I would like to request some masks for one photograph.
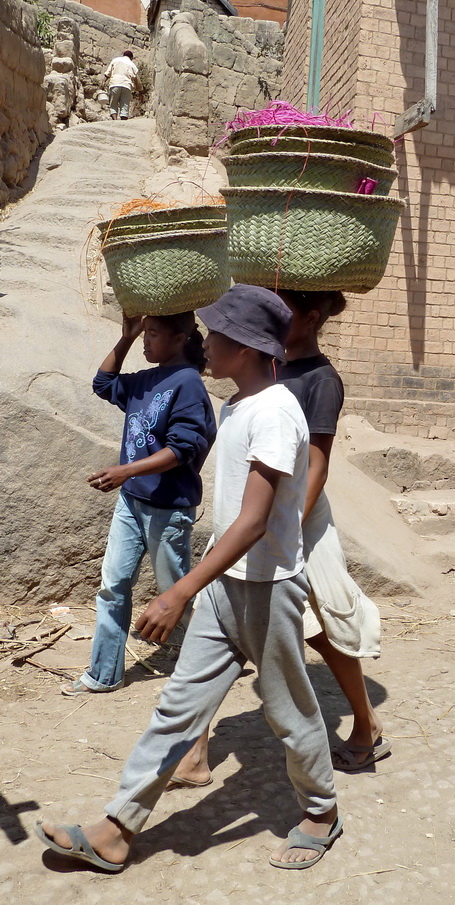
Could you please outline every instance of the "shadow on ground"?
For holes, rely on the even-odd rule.
[[[133,842],[131,863],[141,862],[154,855],[171,850],[181,856],[194,857],[211,848],[229,843],[233,846],[267,829],[278,837],[285,837],[291,827],[299,821],[301,813],[286,773],[284,747],[273,735],[263,715],[262,705],[255,709],[221,719],[214,727],[210,743],[209,760],[217,782],[217,771],[232,754],[238,764],[238,769],[226,778],[221,787],[200,791],[177,790],[169,793],[175,801],[175,813],[138,835]],[[339,743],[336,733],[343,717],[350,713],[349,706],[326,664],[318,663],[308,665],[308,672],[321,705],[331,744]],[[46,851],[43,860],[48,869],[60,871],[79,870],[82,865]],[[373,704],[377,706],[387,698],[387,692],[383,686],[367,677],[366,685]],[[193,795],[195,799],[188,808],[187,803]],[[258,679],[253,687],[258,694]],[[373,764],[367,771],[376,771]]]

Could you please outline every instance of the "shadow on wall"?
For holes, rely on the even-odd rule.
[[[46,149],[53,141],[55,136],[51,133],[49,133],[44,143],[40,145],[30,163],[27,175],[21,183],[10,191],[10,202],[15,202],[21,199],[33,189],[36,183],[38,175],[41,159]]]
[[[453,144],[455,131],[455,95],[453,86],[454,74],[450,67],[453,63],[453,42],[455,38],[455,20],[451,17],[449,0],[439,0],[439,40],[437,70],[437,111],[433,114],[428,126],[408,135],[397,143],[396,152],[399,174],[400,195],[417,199],[416,179],[413,175],[408,153],[409,143],[413,142],[420,175],[418,226],[413,226],[413,209],[408,205],[402,215],[402,228],[410,339],[414,370],[418,370],[425,357],[426,308],[427,300],[430,207],[436,203],[441,208],[446,205],[438,197],[442,192],[442,184],[454,185],[455,179]],[[421,100],[425,91],[425,26],[420,15],[418,25],[414,25],[412,12],[408,0],[397,0],[396,6],[400,40],[400,54],[402,70],[407,86],[404,92],[404,111]],[[448,225],[443,223],[441,231],[445,232]],[[442,210],[438,215],[442,220]],[[441,41],[442,32],[445,40]]]

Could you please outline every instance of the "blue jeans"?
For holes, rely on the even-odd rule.
[[[97,611],[96,629],[93,643],[90,669],[81,677],[81,681],[92,690],[113,689],[122,684],[124,673],[125,647],[131,620],[132,606],[132,590],[137,581],[142,560],[148,549],[159,593],[163,593],[190,570],[190,543],[195,514],[195,508],[184,508],[180,510],[155,508],[121,491],[114,512],[102,568],[102,586],[96,597]],[[183,625],[188,624],[191,608],[190,604],[182,620]]]

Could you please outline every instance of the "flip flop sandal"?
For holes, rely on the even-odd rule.
[[[333,825],[330,833],[328,837],[316,837],[302,832],[298,827],[294,827],[289,833],[287,839],[288,844],[286,851],[295,848],[309,849],[317,852],[316,856],[309,860],[297,862],[286,862],[280,861],[270,858],[269,863],[276,867],[284,869],[306,869],[311,867],[319,861],[338,836],[342,833],[343,821],[341,817],[337,817]]]
[[[61,685],[61,692],[63,696],[77,696],[82,694],[93,693],[97,694],[102,693],[109,693],[118,690],[124,686],[124,680],[113,688],[107,688],[94,690],[89,688],[82,683],[81,679],[78,679],[69,684]]]
[[[391,750],[392,746],[392,742],[382,736],[381,742],[377,742],[371,746],[342,745],[332,750],[332,762],[334,769],[344,772],[351,772],[358,771],[367,767],[378,761],[387,755]],[[359,763],[355,757],[355,753],[365,753],[366,757]]]
[[[176,774],[174,774],[169,781],[164,791],[172,791],[176,788],[202,788],[209,785],[213,783],[213,777],[211,773],[209,779],[201,782],[191,780],[180,777]]]
[[[70,850],[59,845],[50,837],[45,832],[40,821],[35,824],[35,831],[40,840],[49,848],[58,853],[68,857],[87,862],[92,865],[109,872],[118,872],[124,869],[124,863],[116,864],[105,860],[97,855],[86,838],[80,826],[76,825],[62,825],[58,828],[64,829],[69,835],[72,845]]]

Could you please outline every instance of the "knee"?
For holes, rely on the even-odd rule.
[[[315,635],[310,638],[305,638],[306,643],[314,650],[323,656],[329,647],[330,649],[330,643],[325,632],[326,631],[322,631],[316,635]]]

